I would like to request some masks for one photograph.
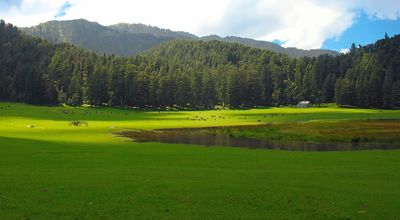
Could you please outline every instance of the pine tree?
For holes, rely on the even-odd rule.
[[[136,77],[137,73],[135,65],[131,64],[127,64],[126,66],[125,73],[125,85],[124,85],[126,89],[125,88],[126,96],[126,102],[128,106],[135,106],[137,105],[136,98],[137,100],[136,89]]]
[[[400,81],[397,81],[393,83],[392,88],[392,102],[391,100],[392,106],[393,108],[400,109]]]
[[[391,108],[392,106],[392,98],[393,80],[393,76],[394,74],[392,69],[390,69],[386,71],[385,77],[383,85],[383,107],[386,108]]]
[[[90,93],[90,100],[91,104],[98,105],[104,105],[102,104],[108,103],[108,86],[107,68],[102,64],[98,61],[95,65],[93,74],[90,85],[90,90],[89,95]]]

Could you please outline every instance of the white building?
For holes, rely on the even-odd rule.
[[[297,104],[297,108],[306,108],[311,107],[311,102],[309,101],[301,101]]]

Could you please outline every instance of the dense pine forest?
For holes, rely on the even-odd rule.
[[[361,47],[353,45],[349,53],[334,57],[326,55],[313,58],[291,58],[285,55],[232,43],[216,41],[204,41],[177,40],[165,43],[145,54],[132,57],[124,57],[109,55],[98,55],[68,44],[52,44],[40,39],[24,35],[14,26],[1,21],[0,26],[0,100],[22,102],[37,104],[55,105],[64,103],[75,106],[83,104],[138,107],[142,108],[163,107],[191,108],[206,109],[221,106],[232,108],[294,104],[301,100],[309,100],[315,103],[334,102],[342,106],[353,106],[373,108],[400,108],[400,34],[392,38],[387,37],[373,44]]]

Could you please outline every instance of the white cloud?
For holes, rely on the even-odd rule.
[[[350,49],[346,48],[343,48],[342,50],[341,48],[339,52],[343,54],[346,54],[350,52]]]
[[[123,0],[102,1],[98,0],[75,0],[74,5],[63,19],[85,18],[93,21],[97,21],[102,24],[109,25],[121,22],[136,23],[143,23],[172,29],[192,32],[197,34],[201,33],[203,27],[218,22],[221,17],[224,13],[224,9],[228,4],[230,0],[220,0],[216,1],[212,0],[193,1],[179,0],[170,0],[166,1],[162,0],[136,0],[131,1]]]
[[[347,4],[348,4],[353,8],[357,8],[365,11],[369,16],[373,18],[384,19],[389,19],[393,20],[399,18],[400,18],[400,1],[398,0],[355,0],[351,1],[348,1]]]
[[[298,47],[307,49],[320,48],[325,39],[332,38],[337,38],[347,29],[352,25],[354,17],[354,13],[342,10],[341,8],[336,5],[319,4],[318,1],[304,1],[301,3],[295,0],[288,0],[284,2],[276,0],[262,2],[264,6],[262,10],[266,13],[269,10],[273,9],[276,18],[278,18],[280,25],[276,30],[270,31],[266,31],[262,36],[254,36],[252,37],[270,41],[278,39],[286,42],[282,46],[289,47]]]
[[[2,18],[7,22],[20,26],[29,26],[38,24],[38,23],[53,19],[56,13],[60,7],[64,4],[65,0],[22,0],[20,5],[13,5],[4,12],[2,12]]]
[[[400,5],[398,0],[268,0],[167,0],[68,0],[73,5],[60,20],[83,18],[106,25],[122,22],[148,24],[170,29],[186,31],[202,36],[211,34],[228,35],[233,35],[271,41],[277,39],[285,42],[282,46],[305,48],[303,49],[320,48],[326,39],[338,39],[345,30],[352,26],[357,17],[357,11],[364,10],[371,18],[380,19],[396,19],[400,17]],[[2,13],[2,17],[7,21],[19,26],[30,26],[53,19],[57,12],[67,0],[23,0],[21,5],[11,7]]]

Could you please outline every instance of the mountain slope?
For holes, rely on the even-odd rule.
[[[118,31],[108,27],[103,26],[95,22],[91,22],[81,19],[77,20],[67,21],[51,21],[29,28],[21,28],[25,33],[31,35],[47,40],[53,43],[62,43],[64,42],[71,43],[79,47],[85,48],[97,53],[115,54],[120,55],[129,56],[138,54],[156,46],[163,42],[174,39],[169,37],[158,37],[151,34],[141,33],[131,33]]]
[[[111,28],[118,31],[126,32],[136,34],[149,34],[153,35],[157,37],[164,37],[176,39],[197,39],[198,37],[192,34],[186,32],[176,31],[172,31],[168,29],[164,29],[152,26],[150,26],[142,24],[136,24],[120,23],[114,25],[108,26]]]
[[[242,38],[233,36],[229,36],[222,39],[223,41],[228,42],[239,43],[244,45],[261,49],[265,49],[280,53],[286,54],[292,57],[316,57],[322,55],[329,55],[334,56],[338,55],[338,53],[334,51],[328,50],[312,49],[314,50],[306,50],[294,48],[285,48],[277,44],[271,42],[263,41],[259,41],[247,38]]]
[[[273,43],[264,41],[257,41],[252,39],[236,37],[228,37],[222,38],[216,35],[206,36],[201,38],[187,32],[173,31],[156,27],[139,24],[131,24],[121,23],[109,26],[103,26],[95,22],[90,22],[83,19],[78,20],[64,21],[51,21],[29,28],[21,28],[26,33],[47,40],[53,43],[67,42],[90,50],[97,53],[103,53],[130,56],[139,54],[157,46],[161,43],[176,39],[197,40],[202,40],[207,41],[214,40],[237,43],[256,48],[270,50],[274,52],[285,54],[292,57],[314,57],[327,54],[334,56],[338,55],[336,51],[322,50],[303,50],[295,48],[285,48]]]
[[[134,24],[120,23],[118,24],[109,26],[109,27],[119,31],[123,31],[131,33],[143,33],[150,34],[154,35],[158,37],[168,37],[176,39],[181,39],[200,40],[209,41],[216,40],[226,42],[243,44],[243,45],[261,49],[266,49],[275,52],[279,53],[286,54],[292,57],[316,57],[322,55],[329,55],[334,56],[338,55],[337,51],[313,49],[315,50],[305,50],[294,48],[285,48],[277,44],[271,42],[263,41],[259,41],[248,38],[243,38],[232,36],[225,37],[223,38],[219,36],[215,35],[205,36],[200,38],[195,35],[185,32],[176,31],[172,31],[168,29],[161,29],[157,27],[149,26],[142,24]]]

